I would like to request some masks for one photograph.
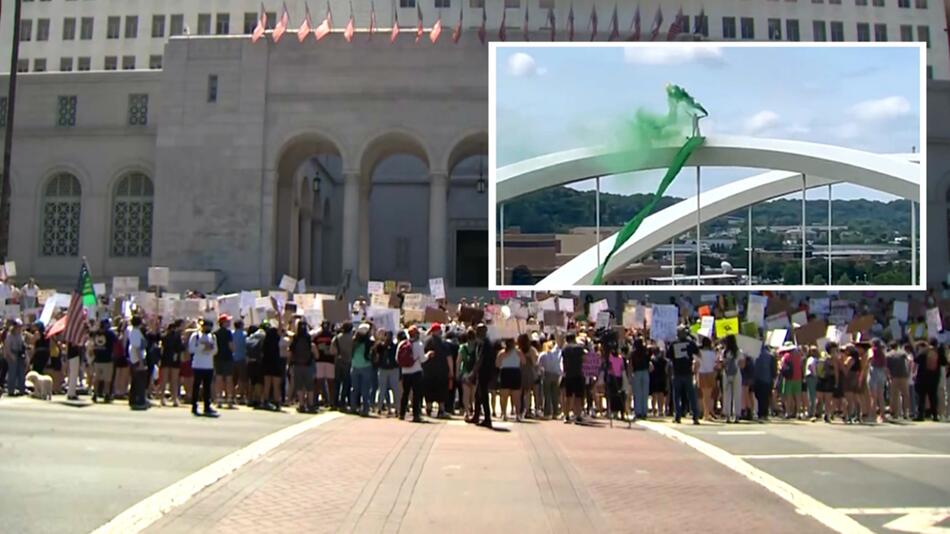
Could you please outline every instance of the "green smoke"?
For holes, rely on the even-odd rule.
[[[603,273],[607,264],[617,250],[634,235],[644,219],[650,215],[658,202],[696,148],[702,145],[704,138],[692,136],[693,117],[705,117],[709,112],[682,88],[668,83],[667,88],[668,111],[666,115],[658,115],[641,108],[636,113],[634,118],[626,123],[625,127],[617,140],[623,143],[618,156],[626,160],[613,163],[626,163],[632,168],[638,167],[655,147],[662,146],[679,145],[685,141],[674,157],[651,199],[618,233],[611,251],[598,267],[593,283],[600,286],[603,282]]]

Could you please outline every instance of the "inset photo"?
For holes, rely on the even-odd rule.
[[[492,43],[490,52],[489,171],[491,289],[560,290],[658,286],[686,290],[712,286],[768,290],[925,289],[926,277],[926,93],[926,49],[924,43],[648,43]]]

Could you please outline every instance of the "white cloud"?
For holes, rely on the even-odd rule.
[[[753,134],[760,133],[775,126],[779,123],[780,119],[778,114],[769,110],[763,110],[745,119],[743,126],[743,130],[748,134]]]
[[[624,47],[624,58],[626,63],[653,65],[675,65],[700,61],[714,63],[720,63],[723,59],[722,48],[713,46],[689,45],[675,46],[639,47]]]
[[[517,77],[540,76],[546,74],[547,69],[538,66],[534,58],[528,54],[522,52],[518,52],[509,57],[507,64],[509,74]]]
[[[850,110],[851,115],[860,120],[865,121],[875,121],[892,119],[909,114],[911,110],[910,102],[905,98],[898,96],[893,96],[880,99],[863,101],[853,106]]]

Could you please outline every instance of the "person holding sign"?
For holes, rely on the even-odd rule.
[[[503,341],[503,347],[496,356],[496,367],[500,369],[499,378],[501,393],[501,407],[504,421],[508,421],[508,401],[511,400],[516,414],[516,421],[521,422],[521,397],[520,392],[522,387],[521,368],[525,361],[525,355],[516,345],[514,339],[509,338]]]
[[[678,342],[671,344],[668,350],[668,357],[673,363],[672,391],[675,417],[673,422],[679,424],[685,411],[685,406],[688,401],[694,425],[699,425],[698,406],[695,389],[693,385],[693,377],[699,368],[699,350],[694,342],[688,338],[688,331],[681,328],[678,332]]]

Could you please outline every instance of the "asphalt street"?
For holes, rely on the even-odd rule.
[[[675,425],[676,429],[711,444],[739,457],[759,469],[791,485],[826,505],[843,512],[870,529],[880,532],[895,532],[895,527],[908,527],[902,531],[921,532],[933,527],[950,527],[950,423],[933,423],[854,425],[796,422],[777,422],[763,425],[752,424],[732,425],[706,424],[700,426]]]
[[[144,412],[131,412],[126,404],[96,405],[86,402],[75,404],[57,401],[45,402],[27,398],[12,398],[4,396],[0,402],[0,531],[42,533],[89,532],[142,499],[226,455],[262,437],[306,418],[292,411],[281,413],[257,412],[247,409],[223,410],[219,419],[194,418],[186,408],[154,408]]]

